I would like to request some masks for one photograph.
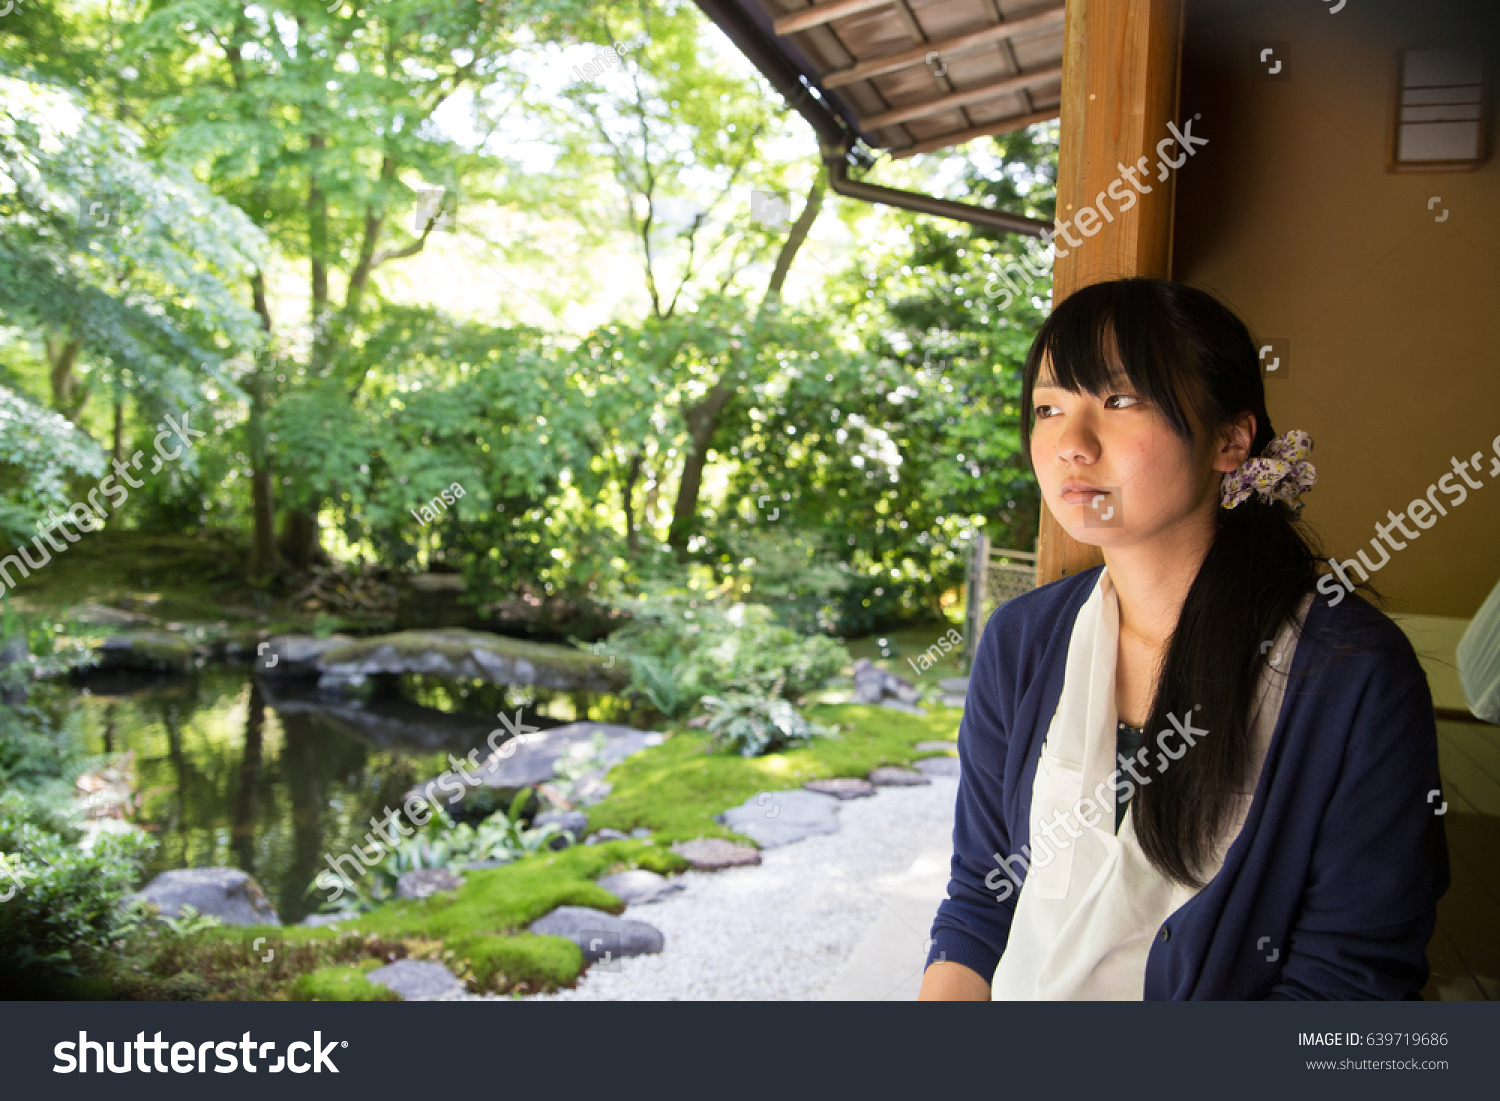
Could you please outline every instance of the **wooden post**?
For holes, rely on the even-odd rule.
[[[1170,277],[1173,177],[1158,183],[1155,171],[1148,169],[1149,193],[1138,194],[1135,206],[1122,212],[1118,201],[1100,195],[1143,155],[1155,167],[1157,143],[1170,135],[1166,125],[1176,117],[1183,0],[1067,0],[1062,88],[1057,221],[1066,222],[1084,207],[1107,205],[1113,216],[1091,238],[1069,228],[1077,247],[1058,235],[1053,275],[1054,303],[1090,283],[1134,275]],[[1039,524],[1037,584],[1045,584],[1103,562],[1097,547],[1077,543],[1061,528],[1043,501]]]

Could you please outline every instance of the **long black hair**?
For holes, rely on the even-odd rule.
[[[1248,778],[1252,749],[1251,712],[1261,669],[1268,659],[1261,644],[1276,637],[1317,583],[1319,553],[1289,507],[1253,496],[1233,509],[1218,509],[1218,529],[1187,595],[1160,668],[1146,731],[1170,730],[1169,711],[1207,731],[1167,770],[1155,774],[1133,796],[1135,832],[1146,857],[1163,875],[1194,888],[1204,885],[1199,874]],[[1044,360],[1057,387],[1103,397],[1122,370],[1137,393],[1154,404],[1178,436],[1194,444],[1193,422],[1211,435],[1248,412],[1255,416],[1256,430],[1249,454],[1258,456],[1275,435],[1266,407],[1258,354],[1246,325],[1229,309],[1205,291],[1163,280],[1132,278],[1085,286],[1058,304],[1040,330],[1024,365],[1022,442],[1029,460],[1034,388]]]

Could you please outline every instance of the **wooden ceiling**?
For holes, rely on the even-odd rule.
[[[817,73],[817,86],[854,115],[865,142],[899,157],[931,151],[1057,117],[1060,111],[1064,13],[1062,0],[738,0],[741,5],[772,26],[777,42],[789,46],[788,55],[804,58]]]

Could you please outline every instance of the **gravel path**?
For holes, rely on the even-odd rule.
[[[665,935],[663,953],[626,959],[591,967],[576,988],[527,1000],[816,1000],[888,905],[871,885],[878,877],[904,873],[935,834],[950,828],[958,780],[938,776],[927,786],[879,789],[874,796],[841,803],[839,831],[764,851],[762,865],[716,872],[687,872],[681,877],[686,889],[654,903],[629,907],[625,916],[649,922]]]

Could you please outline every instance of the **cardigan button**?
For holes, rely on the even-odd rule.
[[[1159,931],[1159,940],[1166,943],[1170,938],[1170,931],[1168,927],[1164,926]]]

